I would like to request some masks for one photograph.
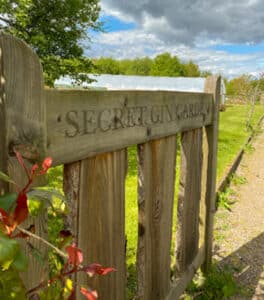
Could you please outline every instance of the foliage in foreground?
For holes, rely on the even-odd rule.
[[[109,267],[105,268],[99,264],[95,263],[87,265],[82,265],[83,259],[83,253],[72,240],[72,234],[68,231],[62,230],[59,235],[63,238],[60,248],[56,247],[41,237],[36,235],[33,224],[27,229],[20,227],[21,223],[28,219],[29,215],[37,215],[37,211],[40,212],[45,205],[36,205],[36,202],[41,203],[41,200],[47,200],[43,195],[48,192],[41,190],[31,189],[31,185],[36,177],[46,174],[52,163],[52,159],[48,157],[43,161],[41,171],[38,164],[34,164],[30,170],[27,168],[21,155],[15,151],[16,156],[27,177],[27,182],[23,188],[19,187],[8,175],[0,172],[0,179],[15,186],[17,193],[6,193],[0,197],[0,299],[18,299],[23,300],[28,298],[38,300],[42,299],[49,300],[68,300],[75,299],[77,290],[88,300],[96,300],[98,296],[96,291],[84,286],[79,287],[71,280],[70,276],[78,272],[84,272],[90,277],[96,274],[101,275],[105,275],[115,270]],[[26,245],[30,250],[31,255],[36,259],[43,262],[43,255],[31,242],[32,238],[42,242],[58,254],[61,258],[62,263],[60,268],[54,274],[50,279],[46,279],[40,282],[34,287],[27,291],[18,272],[26,271],[28,267],[28,258],[24,255],[25,248],[22,248],[17,239],[24,239]],[[40,200],[35,196],[41,195]]]
[[[219,300],[227,299],[232,296],[236,294],[238,288],[233,277],[231,272],[226,268],[221,269],[221,268],[216,266],[212,266],[212,267],[208,273],[205,277],[200,273],[198,273],[187,289],[186,295],[182,298],[188,300]]]

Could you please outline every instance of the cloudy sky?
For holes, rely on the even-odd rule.
[[[92,34],[92,44],[90,49],[86,50],[87,55],[92,57],[109,56],[116,58],[130,58],[148,56],[153,57],[160,53],[169,52],[185,61],[190,59],[197,63],[202,70],[209,70],[215,73],[219,73],[230,78],[245,73],[249,73],[254,75],[264,72],[264,0],[258,0],[144,0],[101,0],[102,13],[101,18],[104,23],[105,33]]]

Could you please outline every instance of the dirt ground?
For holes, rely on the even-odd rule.
[[[252,299],[256,300],[260,299],[264,299],[264,124],[262,124],[262,131],[253,142],[253,146],[254,150],[249,151],[245,155],[237,171],[239,184],[232,183],[230,187],[234,194],[231,198],[235,203],[230,206],[231,210],[219,209],[216,215],[215,226],[214,259],[219,260],[221,266],[226,265],[233,273],[239,286],[239,294],[231,299]]]

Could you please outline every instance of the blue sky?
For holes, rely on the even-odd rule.
[[[224,51],[231,54],[250,54],[254,53],[263,52],[264,50],[264,45],[263,43],[261,44],[254,45],[240,44],[230,44],[224,45],[226,44],[221,44],[213,46],[212,49],[217,50]]]
[[[101,19],[104,23],[104,32],[92,34],[92,43],[90,49],[86,50],[86,54],[91,57],[110,56],[118,59],[148,56],[152,57],[164,52],[169,52],[173,55],[177,55],[183,61],[194,60],[202,70],[209,70],[215,73],[219,73],[227,77],[234,77],[244,74],[257,75],[264,71],[264,0],[234,0],[224,1],[212,0],[208,1],[200,0],[152,0],[136,0],[132,1],[116,0],[101,0],[102,13]]]
[[[119,31],[128,30],[132,30],[136,28],[136,23],[132,22],[126,22],[114,16],[110,15],[102,15],[100,18],[100,22],[104,23],[103,24],[103,30],[109,33]]]

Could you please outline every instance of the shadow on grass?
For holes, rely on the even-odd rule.
[[[252,299],[253,296],[256,296],[253,299],[264,299],[264,268],[263,270],[264,262],[264,233],[262,233],[250,241],[239,248],[228,256],[223,258],[219,253],[217,247],[215,250],[215,256],[220,259],[219,264],[220,267],[228,267],[233,274],[236,281],[240,289],[240,293],[238,298],[232,298],[235,299]]]

